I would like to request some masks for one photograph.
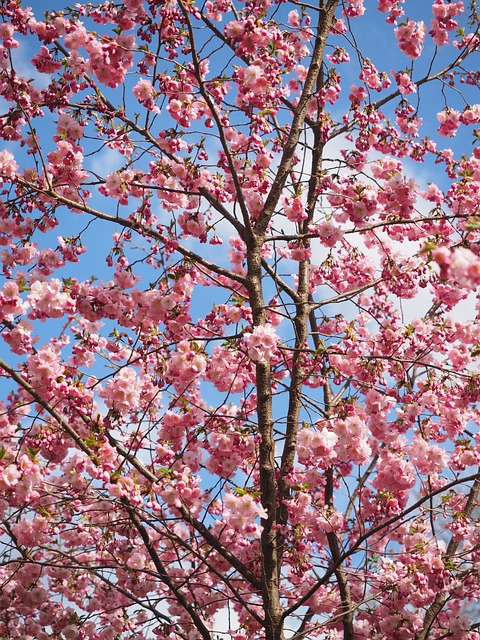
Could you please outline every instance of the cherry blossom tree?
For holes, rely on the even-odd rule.
[[[480,596],[480,526],[479,517],[480,411],[480,183],[479,18],[475,1],[331,0],[305,2],[266,0],[131,0],[65,4],[0,0],[0,176],[1,312],[0,499],[0,638],[79,640],[162,639],[301,640],[310,639],[473,640],[480,633],[480,622],[471,614]]]

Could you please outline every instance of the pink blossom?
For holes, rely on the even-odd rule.
[[[141,78],[133,88],[133,93],[139,102],[143,104],[147,109],[156,113],[160,113],[160,109],[156,105],[154,100],[157,94],[149,80],[145,78]]]
[[[153,92],[153,87],[150,81],[145,78],[141,78],[133,88],[133,93],[140,102],[144,102],[152,98]]]
[[[332,431],[325,427],[320,429],[307,428],[305,427],[299,431],[297,443],[297,452],[299,461],[301,464],[317,466],[322,469],[326,469],[334,462],[337,457],[335,450],[338,440],[338,436]]]
[[[60,113],[57,124],[57,133],[60,140],[65,138],[71,141],[79,140],[83,135],[84,130],[84,126],[79,122],[69,115],[65,113]]]
[[[459,247],[451,254],[450,261],[450,270],[453,277],[459,285],[474,290],[477,288],[480,283],[480,259],[470,250],[464,247]]]
[[[416,479],[415,471],[412,463],[400,454],[388,450],[381,453],[377,466],[377,474],[372,484],[376,488],[381,491],[402,492],[414,486]]]
[[[464,5],[463,1],[455,2],[449,2],[445,5],[444,0],[435,0],[432,5],[432,12],[437,19],[442,20],[446,18],[460,15],[464,10]]]
[[[298,11],[294,10],[293,10],[289,12],[288,17],[288,21],[291,26],[295,28],[299,27],[301,23],[301,19],[298,13]]]
[[[424,21],[415,22],[410,20],[410,21],[401,24],[395,29],[395,33],[400,49],[404,52],[406,56],[412,59],[418,58],[421,54],[426,33],[426,27]]]
[[[266,91],[267,80],[265,76],[265,73],[261,66],[257,64],[252,64],[247,67],[239,69],[236,75],[241,81],[242,85],[242,90],[246,92],[250,92],[256,95]]]
[[[308,71],[304,65],[298,64],[295,69],[296,73],[296,74],[300,82],[304,82],[307,76]]]
[[[6,22],[2,22],[0,25],[0,37],[3,42],[3,46],[8,49],[16,48],[19,46],[19,42],[13,38],[15,31],[13,24]]]
[[[26,518],[23,518],[12,527],[19,543],[28,547],[31,547],[39,543],[44,538],[48,528],[48,522],[45,517],[38,515],[31,521]]]
[[[18,165],[15,160],[13,154],[5,149],[0,152],[0,184],[2,183],[1,179],[4,178],[12,179],[15,175],[18,169]]]
[[[355,85],[350,85],[350,93],[349,98],[351,102],[355,104],[363,102],[366,98],[367,94],[365,87],[362,86],[358,87]]]
[[[61,381],[65,371],[64,365],[61,361],[58,351],[49,345],[45,345],[35,353],[29,356],[28,361],[28,371],[31,384],[35,387],[50,387]]]
[[[285,214],[290,221],[294,222],[298,222],[307,218],[307,214],[305,210],[305,206],[300,196],[296,196],[293,198],[284,198],[284,210]]]
[[[461,122],[461,115],[459,111],[447,109],[438,113],[437,118],[440,123],[440,128],[439,126],[438,131],[442,136],[451,137],[455,136]]]
[[[224,521],[236,531],[253,535],[257,537],[259,533],[258,526],[256,522],[258,518],[267,518],[268,514],[262,506],[254,500],[253,496],[247,493],[243,495],[235,495],[230,493],[225,495],[223,502],[224,506]]]
[[[20,291],[16,281],[7,281],[0,291],[0,317],[7,317],[13,315],[17,315],[25,312],[28,307],[28,303],[23,302],[20,296]]]
[[[48,74],[53,73],[61,68],[62,68],[62,63],[53,59],[50,52],[48,48],[44,46],[42,46],[32,59],[31,62],[34,67],[41,73],[46,73]]]
[[[175,296],[170,295],[165,292],[157,290],[148,290],[143,295],[143,304],[147,309],[147,317],[158,324],[164,320],[169,311],[171,311],[176,305]]]
[[[87,33],[85,27],[82,25],[76,25],[64,38],[64,44],[66,48],[75,51],[84,46],[88,39]]]
[[[33,344],[36,339],[31,336],[33,325],[27,319],[23,319],[10,330],[4,330],[2,335],[5,341],[13,352],[19,355],[33,352]]]
[[[101,390],[100,395],[105,401],[107,407],[123,414],[140,408],[139,404],[142,385],[141,381],[135,370],[131,367],[123,367],[105,386],[103,390]]]
[[[410,459],[420,472],[430,475],[441,472],[448,463],[449,458],[447,453],[437,445],[429,443],[418,435],[411,444],[407,448]]]
[[[248,355],[254,362],[262,361],[270,357],[275,351],[280,340],[279,336],[276,334],[275,329],[271,324],[267,323],[263,325],[256,326],[251,333],[246,334],[245,339]]]
[[[407,73],[399,73],[391,72],[394,76],[400,92],[403,95],[408,95],[416,92],[416,85],[412,81],[410,75]]]
[[[465,108],[463,112],[460,117],[461,122],[465,124],[476,124],[480,122],[480,104],[475,104]]]
[[[32,309],[29,315],[31,319],[39,318],[43,320],[47,318],[59,318],[66,314],[73,312],[75,308],[75,303],[66,290],[60,280],[53,278],[47,281],[36,281],[32,283],[27,299]]]
[[[364,0],[347,0],[347,5],[344,11],[345,15],[349,17],[359,17],[363,15],[365,11]]]
[[[344,232],[340,228],[336,226],[330,221],[324,221],[316,225],[309,226],[309,231],[316,234],[319,238],[321,243],[326,246],[331,247],[340,242],[344,235]]]
[[[12,488],[16,485],[22,474],[15,464],[10,464],[0,470],[0,487],[2,491],[4,491]]]
[[[404,0],[378,0],[378,10],[384,13],[391,12],[397,10],[398,10],[398,6],[399,4],[404,2]]]
[[[187,340],[183,340],[178,343],[176,348],[171,354],[168,363],[168,368],[167,372],[169,378],[176,388],[183,388],[189,385],[198,378],[204,374],[207,365],[205,356],[198,344]]]

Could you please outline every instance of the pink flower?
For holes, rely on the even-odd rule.
[[[451,17],[460,15],[464,10],[464,4],[462,1],[458,2],[449,2],[445,5],[444,0],[435,0],[432,6],[432,12],[435,17],[440,20],[444,20]]]
[[[320,241],[324,246],[332,247],[340,241],[344,235],[344,233],[341,229],[337,227],[330,221],[324,221],[316,225],[309,227],[309,231],[313,233],[317,234]]]
[[[443,136],[450,137],[455,136],[461,122],[461,115],[459,111],[447,109],[442,111],[437,114],[437,118],[440,123],[440,127],[438,129],[439,134]]]
[[[293,222],[299,222],[307,218],[307,214],[305,210],[305,206],[300,197],[296,196],[293,198],[284,198],[284,212],[288,219]]]
[[[124,367],[108,382],[103,390],[101,390],[99,395],[105,399],[105,403],[107,407],[120,413],[124,414],[130,411],[134,411],[139,408],[140,395],[142,386],[135,370],[131,367]]]
[[[167,374],[173,385],[178,389],[183,389],[205,373],[207,365],[205,356],[198,344],[187,340],[183,340],[178,343],[176,350],[170,354],[168,362]]]
[[[48,520],[42,516],[36,515],[32,522],[28,518],[23,518],[16,523],[12,528],[13,532],[14,532],[19,543],[28,547],[32,547],[45,537],[45,534],[48,528]]]
[[[431,475],[435,473],[440,473],[448,463],[449,458],[448,454],[435,444],[431,444],[421,437],[417,435],[411,444],[407,448],[410,460],[414,463],[419,471],[426,474]]]
[[[361,86],[359,87],[354,84],[350,86],[350,91],[349,100],[354,104],[358,104],[362,102],[366,99],[367,93],[365,87]]]
[[[145,292],[144,291],[142,305],[148,309],[146,315],[149,319],[158,324],[164,320],[169,311],[170,311],[176,306],[176,302],[173,296],[159,290],[150,290]]]
[[[301,262],[309,259],[312,255],[312,251],[310,247],[303,247],[300,242],[293,241],[288,243],[289,257],[293,260]]]
[[[227,37],[233,39],[237,39],[241,38],[243,34],[245,29],[245,25],[242,21],[238,20],[231,20],[225,27],[224,32]]]
[[[71,30],[68,34],[64,36],[64,44],[66,48],[75,51],[84,46],[88,38],[86,30],[84,26],[76,25],[75,24],[75,28]]]
[[[404,52],[406,56],[412,59],[415,59],[419,57],[423,49],[423,45],[426,33],[426,26],[424,22],[420,21],[420,22],[409,21],[404,23],[395,29],[395,33],[400,49]]]
[[[223,502],[224,506],[224,521],[237,531],[244,533],[258,534],[259,530],[256,521],[259,518],[267,518],[268,515],[264,508],[259,503],[255,501],[252,495],[247,493],[244,495],[239,495],[229,494],[225,495]]]
[[[53,59],[50,52],[48,48],[42,45],[39,50],[32,59],[31,62],[40,73],[45,73],[50,74],[62,68],[62,63]]]
[[[39,350],[36,354],[30,356],[28,360],[28,370],[31,384],[36,387],[46,386],[49,387],[53,386],[61,379],[64,374],[65,369],[56,350],[51,345],[46,345]]]
[[[57,124],[57,133],[60,139],[66,139],[71,141],[75,141],[80,139],[83,135],[84,129],[83,125],[76,120],[72,117],[64,113],[60,113]]]
[[[384,13],[390,12],[397,8],[399,3],[400,2],[404,2],[404,0],[378,0],[378,10]]]
[[[252,64],[247,67],[239,69],[236,74],[239,79],[240,79],[243,86],[242,89],[245,92],[251,92],[254,94],[259,94],[265,92],[267,81],[263,68],[257,64]]]
[[[5,329],[2,334],[4,339],[10,347],[13,352],[19,355],[31,353],[33,349],[32,328],[31,323],[26,319],[22,319],[17,325],[10,330]]]
[[[0,470],[0,490],[4,491],[14,487],[17,483],[22,475],[16,465],[11,464]]]
[[[147,101],[152,97],[154,92],[153,87],[150,81],[142,77],[138,82],[133,89],[133,93],[137,99],[141,102]]]
[[[149,80],[145,78],[141,78],[138,82],[133,89],[133,93],[139,102],[149,110],[160,114],[160,109],[156,105],[154,100],[157,94]]]
[[[0,185],[4,182],[1,180],[2,176],[10,179],[14,177],[18,169],[18,165],[15,161],[13,154],[5,149],[0,152]]]
[[[410,75],[407,73],[399,73],[391,72],[394,76],[400,92],[402,95],[406,95],[417,92],[416,85],[412,81]]]
[[[344,10],[345,15],[349,17],[359,17],[363,15],[365,11],[364,0],[347,0],[347,6]]]
[[[67,291],[64,291],[64,286],[62,282],[55,278],[45,281],[36,281],[32,283],[29,295],[27,297],[27,301],[31,306],[33,310],[28,316],[32,319],[39,318],[44,321],[47,318],[59,318],[66,314],[74,311],[75,307],[75,303]]]
[[[476,104],[466,107],[461,115],[461,122],[465,124],[476,124],[480,122],[480,104]]]
[[[378,491],[394,492],[401,491],[403,492],[415,485],[416,477],[415,470],[411,462],[410,462],[399,453],[387,450],[382,450],[377,466],[377,475],[372,484]]]
[[[291,26],[295,28],[300,26],[301,22],[301,19],[298,13],[298,11],[294,10],[293,10],[289,12],[288,17],[288,21]]]
[[[332,431],[325,427],[321,429],[304,428],[299,431],[297,442],[297,449],[298,459],[301,464],[318,467],[322,469],[328,468],[337,457],[335,450],[338,440],[338,436]]]
[[[470,250],[464,247],[459,247],[451,254],[450,263],[450,269],[453,277],[459,285],[470,289],[475,290],[480,284],[480,258]]]
[[[263,361],[274,352],[280,339],[276,334],[274,327],[270,324],[256,326],[252,333],[246,335],[245,339],[247,347],[249,358],[255,362]]]

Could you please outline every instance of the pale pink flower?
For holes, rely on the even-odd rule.
[[[304,427],[298,432],[297,447],[298,460],[302,464],[318,467],[322,469],[328,468],[337,457],[335,450],[338,440],[338,436],[332,431],[326,428],[318,429]]]
[[[30,314],[31,319],[39,318],[44,321],[47,318],[59,318],[66,314],[75,311],[75,303],[67,291],[64,291],[64,286],[62,282],[55,278],[45,281],[36,281],[32,283],[27,300],[33,310]]]
[[[291,26],[295,28],[299,27],[301,23],[301,19],[299,14],[297,10],[293,10],[288,13],[288,21]]]
[[[4,491],[8,489],[12,488],[16,485],[22,474],[19,470],[16,465],[11,464],[0,470],[0,490]]]
[[[410,20],[406,23],[404,23],[395,29],[395,34],[397,38],[400,48],[408,58],[415,59],[419,57],[423,49],[423,45],[426,34],[426,26],[423,21],[415,22]]]
[[[449,458],[448,454],[437,445],[428,442],[420,436],[416,436],[411,444],[407,446],[407,449],[410,459],[420,472],[430,475],[441,472],[448,463]]]
[[[65,137],[70,140],[74,141],[80,139],[83,135],[84,129],[83,125],[76,120],[72,117],[64,113],[60,113],[57,124],[57,133],[61,138]]]
[[[245,25],[242,21],[238,20],[232,20],[226,25],[224,30],[225,34],[228,38],[237,39],[241,38],[243,34],[245,29]]]
[[[0,152],[0,185],[1,183],[1,178],[5,177],[10,179],[14,177],[18,169],[18,165],[15,161],[13,154],[5,149]]]
[[[69,33],[64,36],[64,46],[68,49],[75,51],[84,46],[87,41],[89,37],[84,26],[78,25]]]
[[[470,289],[475,290],[480,283],[480,258],[470,250],[464,247],[459,247],[450,255],[450,270],[453,277],[459,285]]]
[[[154,99],[157,94],[150,81],[145,78],[141,78],[137,83],[133,89],[133,93],[139,102],[143,104],[146,108],[157,113],[160,113],[160,109],[155,105]]]
[[[402,95],[407,95],[412,93],[416,93],[416,85],[412,81],[411,76],[407,73],[399,73],[391,72],[394,76],[399,90]]]
[[[440,123],[438,130],[439,134],[443,136],[450,137],[455,136],[461,122],[461,114],[459,111],[448,109],[442,111],[437,114],[437,118]]]
[[[224,506],[224,520],[234,529],[238,532],[256,534],[258,531],[258,526],[256,521],[260,518],[267,518],[268,515],[262,505],[255,501],[252,495],[247,493],[244,495],[239,495],[229,494],[225,495],[223,502]]]
[[[253,331],[253,332],[246,335],[245,339],[247,347],[247,351],[250,359],[256,362],[264,360],[274,352],[280,340],[275,331],[274,327],[270,324],[256,326]]]
[[[318,224],[314,226],[310,226],[309,229],[310,232],[317,234],[319,239],[322,244],[329,247],[333,247],[336,243],[340,241],[344,235],[344,233],[341,229],[337,227],[330,221],[323,221]]]
[[[178,343],[176,350],[171,353],[168,360],[167,375],[175,387],[179,389],[189,385],[195,380],[204,374],[207,364],[205,356],[200,348],[196,343],[192,343],[187,340],[183,340]]]
[[[39,386],[51,386],[63,377],[64,371],[64,366],[60,360],[58,352],[51,345],[46,345],[37,352],[28,358],[28,370],[31,384],[35,387]]]
[[[299,222],[307,218],[307,214],[305,210],[305,205],[300,196],[296,196],[293,198],[289,198],[285,197],[283,203],[283,209],[285,214],[288,219],[293,222]]]
[[[124,414],[130,411],[134,411],[139,408],[139,404],[142,385],[140,380],[135,370],[131,367],[124,367],[106,384],[104,389],[100,391],[99,395],[104,398],[107,407],[120,413]]]

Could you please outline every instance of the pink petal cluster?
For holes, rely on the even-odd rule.
[[[223,518],[225,522],[237,532],[251,536],[258,537],[260,530],[257,522],[259,518],[267,518],[268,516],[265,510],[254,498],[251,494],[237,495],[230,493],[225,495],[223,502],[224,507]]]
[[[136,371],[131,367],[124,367],[109,381],[101,391],[99,395],[103,398],[107,407],[122,414],[140,409],[140,396],[142,388],[142,382]]]
[[[299,432],[298,436],[297,453],[299,462],[308,466],[318,467],[322,469],[326,469],[336,460],[337,456],[335,449],[338,442],[338,437],[335,432],[325,427],[318,429],[304,427]]]
[[[410,20],[408,22],[400,24],[395,30],[395,34],[400,48],[408,58],[416,59],[421,55],[426,34],[426,24],[422,21],[417,22]]]
[[[274,326],[272,324],[266,323],[267,324],[255,326],[251,333],[246,334],[245,339],[248,355],[251,360],[255,362],[263,361],[270,358],[274,353],[280,341],[280,337],[276,333]]]

